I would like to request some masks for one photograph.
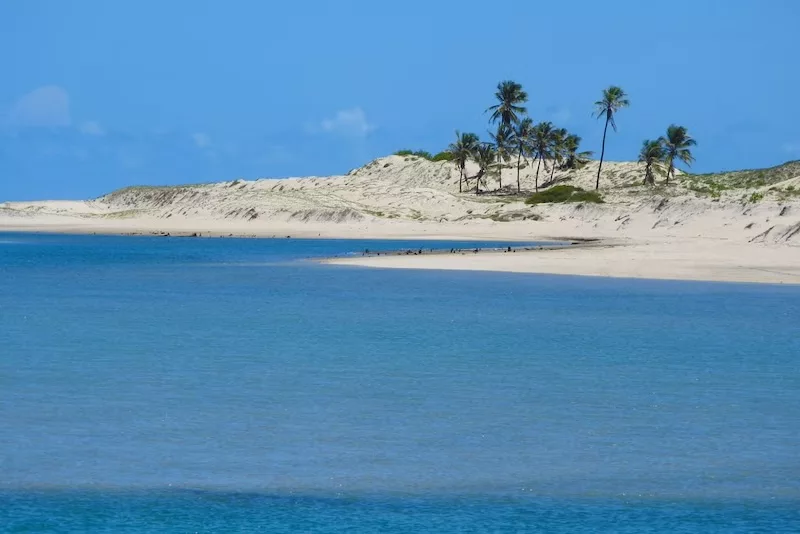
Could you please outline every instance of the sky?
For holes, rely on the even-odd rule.
[[[800,157],[800,2],[793,0],[675,0],[664,2],[574,0],[562,2],[452,0],[388,2],[369,0],[170,0],[25,0],[0,3],[0,201],[12,200],[93,198],[128,184],[178,184],[269,177],[341,174],[400,149],[444,150],[459,129],[488,138],[488,113],[498,82],[509,79],[521,83],[529,95],[528,112],[535,121],[549,120],[583,137],[583,148],[599,153],[603,123],[592,117],[593,104],[606,86],[619,84],[629,95],[631,106],[617,114],[618,133],[609,133],[607,160],[635,160],[643,139],[659,137],[671,122],[686,126],[697,140],[695,172],[771,166]]]

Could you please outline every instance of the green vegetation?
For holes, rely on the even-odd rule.
[[[462,185],[466,180],[465,173],[465,167],[466,163],[476,151],[479,144],[478,136],[472,133],[466,133],[462,134],[456,130],[456,141],[447,148],[452,157],[452,161],[458,166],[460,172],[459,187],[459,192],[463,192]]]
[[[537,167],[535,181],[535,191],[538,192],[539,188],[539,172],[542,161],[553,156],[553,151],[551,150],[554,146],[556,142],[555,128],[551,122],[544,122],[536,125],[533,130],[530,142],[531,153],[537,163]]]
[[[690,166],[694,162],[694,158],[691,152],[691,147],[696,145],[696,141],[689,135],[685,127],[672,124],[668,127],[666,136],[660,139],[665,149],[664,161],[668,163],[668,168],[666,178],[666,184],[669,184],[670,175],[674,176],[674,164],[676,159]]]
[[[729,188],[721,184],[713,182],[703,183],[705,182],[689,181],[685,182],[686,188],[697,193],[709,195],[713,198],[720,198],[723,191]]]
[[[394,155],[406,157],[416,157],[425,159],[429,161],[437,162],[442,161],[451,161],[453,158],[452,154],[448,151],[443,151],[434,155],[427,151],[421,150],[412,151],[412,150],[403,149],[396,152]]]
[[[521,158],[529,152],[530,140],[533,132],[534,124],[532,119],[528,117],[524,117],[514,126],[512,141],[516,144],[517,156],[517,193],[521,193],[520,179]]]
[[[411,156],[418,157],[429,160],[433,160],[433,155],[429,152],[424,150],[420,150],[414,151],[405,149],[395,152],[395,155],[400,156],[407,156],[405,157]]]
[[[565,156],[564,168],[569,169],[579,169],[584,167],[589,161],[594,152],[590,151],[579,151],[579,149],[582,138],[574,134],[567,134],[564,140],[563,149]]]
[[[527,102],[528,96],[519,83],[510,80],[499,83],[495,95],[498,103],[489,107],[486,111],[492,111],[490,123],[498,123],[497,132],[492,136],[499,164],[507,163],[512,157],[512,153],[515,147],[520,145],[519,140],[514,139],[515,129],[521,122],[528,110],[522,105]],[[519,181],[519,170],[520,160],[519,155],[517,159],[518,193],[520,192]],[[498,188],[502,190],[501,172],[502,166],[498,174]]]
[[[750,196],[748,200],[751,203],[756,203],[762,200],[765,196],[763,192],[753,192]]]
[[[655,185],[654,171],[663,172],[662,166],[667,166],[665,185],[669,185],[670,176],[675,177],[675,159],[689,166],[695,161],[690,148],[696,146],[696,142],[688,133],[687,128],[673,124],[668,127],[666,135],[654,140],[644,140],[637,162],[645,164],[645,170],[644,185]],[[719,188],[699,187],[690,187],[689,188],[703,193],[708,188],[711,195],[720,198]]]
[[[534,193],[526,200],[526,204],[561,203],[585,202],[592,203],[603,203],[601,195],[595,191],[586,191],[578,187],[567,185],[557,185],[543,191]]]
[[[765,169],[733,171],[703,174],[689,174],[683,179],[694,182],[705,184],[711,184],[722,189],[749,188],[757,188],[773,185],[800,175],[800,160],[785,163],[781,165]]]
[[[482,178],[488,174],[490,174],[497,169],[496,164],[498,160],[498,156],[497,152],[493,146],[487,143],[479,145],[472,155],[473,159],[479,165],[479,172],[474,178],[476,181],[476,195],[480,192],[479,188]]]
[[[664,144],[662,139],[656,140],[645,140],[640,151],[638,162],[645,164],[645,173],[644,184],[655,185],[654,172],[660,170],[660,167],[664,160],[666,155]]]

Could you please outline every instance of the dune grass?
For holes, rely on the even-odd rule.
[[[542,191],[533,194],[525,200],[525,204],[562,203],[573,203],[577,202],[598,203],[603,203],[601,195],[595,191],[586,191],[581,188],[569,185],[558,185]]]

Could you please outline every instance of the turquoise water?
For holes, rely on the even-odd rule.
[[[305,259],[369,250],[465,245],[366,241],[197,239],[0,234],[0,532],[790,532],[800,530],[800,372],[800,287],[454,272],[378,270],[320,265]]]

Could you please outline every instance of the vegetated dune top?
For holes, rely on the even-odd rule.
[[[474,179],[468,182],[472,192],[459,193],[459,170],[450,162],[432,162],[416,156],[390,156],[377,159],[343,176],[247,180],[183,186],[131,186],[88,201],[13,202],[0,204],[0,223],[7,218],[54,216],[100,220],[193,220],[234,222],[262,228],[271,224],[334,223],[385,224],[402,221],[463,224],[498,224],[516,220],[530,226],[531,235],[618,236],[645,236],[656,235],[721,237],[760,242],[800,244],[800,162],[791,162],[768,169],[697,175],[679,173],[672,185],[642,186],[643,166],[633,162],[604,162],[601,182],[604,204],[571,203],[529,206],[522,201],[535,189],[536,165],[526,164],[519,173],[523,195],[516,195],[517,170],[513,165],[502,172],[502,191],[497,177],[487,178],[480,195],[474,194]],[[593,161],[580,170],[555,170],[551,177],[549,162],[539,168],[539,187],[564,183],[589,190],[594,188],[598,163]],[[470,163],[465,174],[474,176],[478,169]]]

